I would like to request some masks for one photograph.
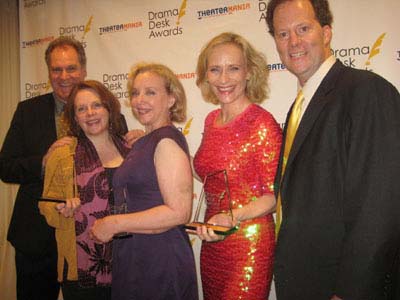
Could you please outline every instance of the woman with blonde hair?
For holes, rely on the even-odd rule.
[[[128,84],[133,114],[144,127],[146,134],[134,143],[132,149],[114,176],[114,190],[116,205],[126,206],[126,213],[107,217],[96,222],[92,229],[93,238],[102,242],[108,242],[114,235],[125,232],[130,233],[130,237],[114,241],[112,299],[118,300],[139,299],[179,300],[198,299],[196,274],[193,253],[188,236],[183,226],[190,218],[192,206],[192,176],[188,148],[185,137],[171,122],[183,122],[186,117],[186,97],[183,87],[172,71],[164,65],[140,63],[133,67]]]
[[[202,141],[193,161],[195,171],[202,180],[207,179],[207,183],[204,187],[207,203],[206,219],[207,223],[239,228],[236,232],[225,237],[216,233],[212,228],[204,226],[197,228],[197,234],[203,240],[201,252],[201,271],[204,300],[231,299],[266,300],[268,296],[272,277],[272,263],[275,244],[274,223],[272,215],[275,209],[275,198],[273,192],[273,184],[278,161],[281,141],[281,129],[271,114],[256,104],[262,102],[267,96],[268,69],[264,56],[253,48],[249,42],[239,35],[227,32],[214,37],[206,44],[199,55],[197,67],[197,83],[205,100],[221,106],[206,116]],[[226,175],[225,181],[214,175],[223,171]],[[228,187],[230,198],[225,195]]]

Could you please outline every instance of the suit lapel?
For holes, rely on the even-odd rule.
[[[292,146],[288,159],[285,171],[284,177],[290,172],[290,168],[298,153],[301,147],[308,135],[312,129],[319,115],[327,103],[334,100],[329,95],[335,86],[340,73],[343,67],[342,62],[336,61],[323,80],[312,98],[302,118],[300,123],[294,140]]]

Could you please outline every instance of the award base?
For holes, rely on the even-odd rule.
[[[41,197],[37,200],[40,201],[50,202],[59,203],[66,203],[66,200],[60,199],[49,198]]]
[[[113,239],[124,239],[132,237],[132,234],[127,232],[120,232],[122,233],[115,234],[113,237]]]
[[[238,230],[238,226],[230,227],[218,225],[208,224],[210,223],[196,222],[192,222],[187,224],[186,224],[183,226],[187,229],[192,230],[196,230],[196,228],[202,226],[206,226],[207,228],[211,228],[217,234],[226,236],[231,234]]]

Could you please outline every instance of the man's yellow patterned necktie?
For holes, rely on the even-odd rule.
[[[59,139],[63,137],[68,135],[69,127],[64,117],[64,112],[63,110],[60,114],[56,114],[56,124],[57,138]]]

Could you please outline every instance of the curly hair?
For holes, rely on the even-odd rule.
[[[124,130],[121,124],[121,107],[119,102],[117,98],[101,83],[97,81],[93,80],[87,80],[79,83],[74,87],[65,105],[64,112],[64,118],[66,122],[69,126],[69,133],[74,136],[78,136],[82,134],[82,130],[76,120],[75,116],[75,99],[79,91],[84,90],[88,90],[93,92],[98,95],[102,104],[109,114],[109,132],[116,135],[123,136]]]
[[[333,16],[330,10],[329,4],[328,0],[309,0],[314,10],[315,16],[319,23],[322,27],[326,25],[331,26],[333,22]],[[269,32],[274,37],[274,29],[273,20],[275,9],[280,5],[286,2],[292,1],[294,0],[272,0],[268,3],[267,10],[267,16],[266,21],[268,26]]]
[[[268,95],[268,78],[269,72],[265,56],[260,52],[256,51],[250,43],[240,35],[230,32],[224,32],[210,40],[203,48],[198,58],[196,71],[197,75],[196,84],[200,89],[205,100],[214,104],[220,103],[217,97],[213,92],[207,80],[208,59],[211,52],[215,47],[224,44],[231,44],[235,45],[242,50],[249,74],[249,79],[247,82],[245,93],[250,101],[256,103],[260,103],[266,99]]]
[[[187,103],[185,91],[181,83],[177,77],[170,68],[162,64],[154,63],[150,63],[140,62],[133,66],[129,75],[128,83],[128,87],[129,95],[132,95],[133,85],[136,78],[139,74],[149,72],[155,74],[159,76],[163,79],[165,83],[165,87],[168,94],[173,96],[175,100],[174,105],[170,109],[170,120],[174,122],[182,122],[186,120],[186,111]]]
[[[85,51],[83,46],[80,42],[73,38],[68,36],[61,36],[57,38],[50,42],[45,52],[45,60],[48,67],[49,69],[50,65],[50,58],[51,54],[54,49],[59,48],[71,47],[75,49],[77,53],[79,62],[81,66],[81,67],[86,68],[86,63],[87,61]]]

